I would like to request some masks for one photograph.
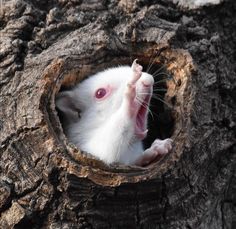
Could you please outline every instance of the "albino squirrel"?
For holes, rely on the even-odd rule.
[[[142,141],[147,135],[147,118],[148,108],[153,91],[154,80],[152,75],[142,72],[142,68],[135,59],[131,67],[126,66],[111,68],[96,74],[86,79],[70,90],[60,92],[56,98],[56,106],[62,116],[64,132],[68,139],[80,149],[93,155],[108,164],[116,162],[122,163],[128,165],[134,164],[139,166],[143,166],[147,165],[156,159],[168,153],[172,148],[172,140],[168,139],[162,140],[156,139],[149,149],[144,150]]]

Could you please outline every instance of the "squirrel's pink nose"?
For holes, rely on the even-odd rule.
[[[151,82],[143,81],[142,82],[143,86],[146,87],[151,87],[152,85],[152,83]]]
[[[144,87],[152,87],[154,83],[154,80],[152,76],[148,75],[144,75],[141,79],[141,82]]]

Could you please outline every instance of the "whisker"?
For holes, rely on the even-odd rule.
[[[156,54],[154,52],[155,56],[156,57],[154,57],[152,62],[150,66],[148,67],[146,72],[149,73],[150,70],[151,72],[151,69],[155,62],[155,59],[160,55],[163,50],[164,49],[161,49],[157,51]]]
[[[168,107],[172,109],[172,106],[168,103],[159,97],[158,96],[157,94],[153,94],[152,98],[155,99],[156,99],[162,102]]]
[[[166,92],[167,90],[168,89],[163,89],[157,88],[152,90],[154,91],[152,92],[159,92],[157,91],[162,92]]]
[[[166,79],[172,79],[173,77],[173,76],[167,73],[164,72],[160,72],[156,75],[153,74],[153,76],[154,78],[158,76],[162,75],[166,76]]]
[[[154,77],[155,75],[155,74],[159,73],[163,68],[167,68],[166,67],[163,63],[162,67],[161,67],[158,69],[153,73],[152,74]],[[170,63],[171,64],[175,62],[176,64],[175,60],[171,60]]]
[[[174,77],[171,76],[167,74],[164,74],[168,77],[154,82],[154,86],[159,83],[164,82],[166,82],[168,80],[172,80],[176,86],[177,83]]]
[[[163,80],[159,80],[155,82],[154,81],[154,86],[155,86],[160,83],[165,82],[166,82],[166,79],[161,79]]]
[[[148,103],[144,101],[140,101],[142,100],[138,97],[136,97],[137,100],[139,104],[147,109],[150,114],[153,120],[154,118],[152,112],[149,107],[149,103]]]
[[[153,73],[152,72],[153,77],[156,76],[154,75],[158,73],[166,67],[164,64],[163,66],[162,66],[159,68]]]
[[[149,104],[147,102],[143,101],[138,97],[136,97],[137,100],[139,104],[143,106],[144,108],[146,106],[147,108]],[[145,105],[145,106],[144,107],[144,105]]]
[[[149,104],[144,102],[141,103],[140,98],[137,98],[139,104],[143,106],[145,105],[148,111],[149,112],[152,119],[153,120],[154,120],[154,116],[157,117],[159,116],[149,108],[151,107],[154,107],[155,105],[150,102]]]
[[[148,93],[147,91],[147,93],[143,92],[140,93],[139,91],[138,95],[152,95],[152,93]]]
[[[155,52],[153,52],[149,60],[146,72],[148,73],[149,71],[151,66],[149,65],[153,64],[152,59],[152,57],[154,62],[155,58]]]
[[[154,57],[152,62],[151,65],[149,65],[147,69],[147,73],[149,73],[150,72],[152,67],[155,62],[155,60],[159,55],[160,57],[160,55],[163,51],[167,49],[167,47],[164,47],[153,51],[153,54],[155,54],[155,57]]]
[[[151,69],[153,66],[155,62],[155,60],[158,56],[159,54],[160,56],[160,52],[155,53],[154,51],[152,56],[153,58],[150,65],[148,67],[146,72],[148,73],[152,70]]]

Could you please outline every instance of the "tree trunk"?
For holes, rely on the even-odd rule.
[[[235,0],[207,1],[201,5],[201,1],[169,0],[137,0],[131,1],[119,0],[63,0],[39,1],[17,0],[13,1],[1,0],[0,8],[0,140],[0,228],[160,228],[183,228],[231,229],[236,228],[236,159],[235,147],[236,109],[236,4]],[[172,78],[165,82],[166,93],[161,95],[170,108],[162,103],[155,103],[159,118],[151,122],[151,134],[147,144],[157,137],[170,137],[174,140],[175,148],[169,155],[145,168],[117,165],[107,166],[71,145],[64,135],[54,104],[55,95],[59,90],[73,85],[91,74],[107,67],[122,64],[130,64],[136,57],[145,68],[151,65],[152,72],[160,71],[159,76],[168,74]]]

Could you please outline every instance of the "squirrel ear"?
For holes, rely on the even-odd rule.
[[[68,118],[72,118],[72,119],[76,117],[78,118],[79,109],[78,109],[76,105],[76,101],[75,96],[73,91],[65,91],[58,93],[58,95],[56,97],[56,102],[55,100],[56,106],[56,108],[60,111]]]

